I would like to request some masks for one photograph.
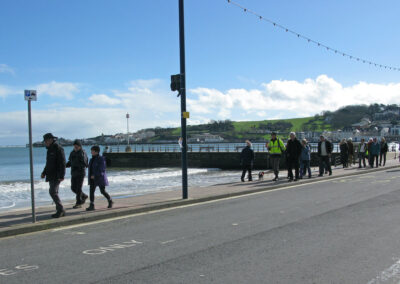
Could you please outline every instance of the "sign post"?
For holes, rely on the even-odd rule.
[[[32,214],[32,222],[35,223],[36,221],[35,204],[34,185],[34,181],[33,160],[33,152],[32,135],[32,131],[31,110],[31,101],[36,101],[37,99],[37,94],[36,90],[25,90],[24,96],[26,101],[28,102],[28,116],[29,138],[29,144],[30,166],[30,170],[31,192]]]

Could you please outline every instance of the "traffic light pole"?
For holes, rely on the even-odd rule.
[[[185,49],[184,26],[184,0],[179,0],[179,27],[180,49],[180,72],[181,76],[180,89],[179,91],[181,100],[181,126],[182,148],[182,198],[187,200],[188,196],[188,191],[187,160],[187,144],[186,123],[186,119],[184,116],[184,112],[186,112],[186,84],[185,61]]]

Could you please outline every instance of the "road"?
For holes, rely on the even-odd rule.
[[[0,283],[316,283],[400,283],[400,170],[388,170],[380,172],[330,180],[317,180],[313,183],[271,191],[146,214],[47,231],[0,240]]]

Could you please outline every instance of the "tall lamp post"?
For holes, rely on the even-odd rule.
[[[129,137],[129,120],[130,116],[128,112],[126,115],[127,123],[127,145],[125,150],[126,152],[130,152],[132,151],[130,146]]]

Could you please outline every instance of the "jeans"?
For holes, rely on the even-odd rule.
[[[293,174],[292,170],[294,167],[295,171],[295,179],[299,179],[299,159],[288,159],[288,173],[289,179],[293,180]]]
[[[381,152],[380,155],[379,165],[382,165],[382,157],[383,159],[383,166],[385,166],[386,160],[386,158],[387,152]]]
[[[280,161],[281,158],[280,155],[272,155],[270,156],[273,172],[274,170],[275,177],[278,177],[279,173],[279,169]]]
[[[378,167],[378,155],[371,155],[370,153],[370,165],[372,169],[374,165],[374,163],[376,160],[376,167]]]
[[[59,197],[58,193],[59,189],[60,181],[56,180],[51,180],[53,181],[49,181],[49,187],[50,185],[49,192],[49,193],[52,199],[56,206],[56,210],[59,211],[63,211],[63,206]]]
[[[323,175],[325,169],[326,170],[331,174],[332,174],[332,171],[330,161],[330,157],[328,156],[320,156],[319,170],[319,174],[322,175]]]
[[[95,198],[95,191],[97,186],[91,181],[90,184],[90,201],[93,205]],[[106,186],[99,186],[101,194],[109,201],[111,200],[111,199],[110,195],[106,192],[105,187]]]
[[[303,177],[306,173],[307,170],[308,172],[308,176],[311,177],[311,171],[310,164],[310,160],[301,160],[300,163],[300,177]]]
[[[360,152],[359,155],[359,167],[363,166],[362,165],[361,161],[362,162],[363,162],[364,169],[366,166],[366,161],[365,163],[366,157],[365,152]]]
[[[76,204],[80,204],[82,203],[85,196],[88,197],[82,191],[82,187],[85,176],[72,176],[71,179],[71,189],[76,195]]]

